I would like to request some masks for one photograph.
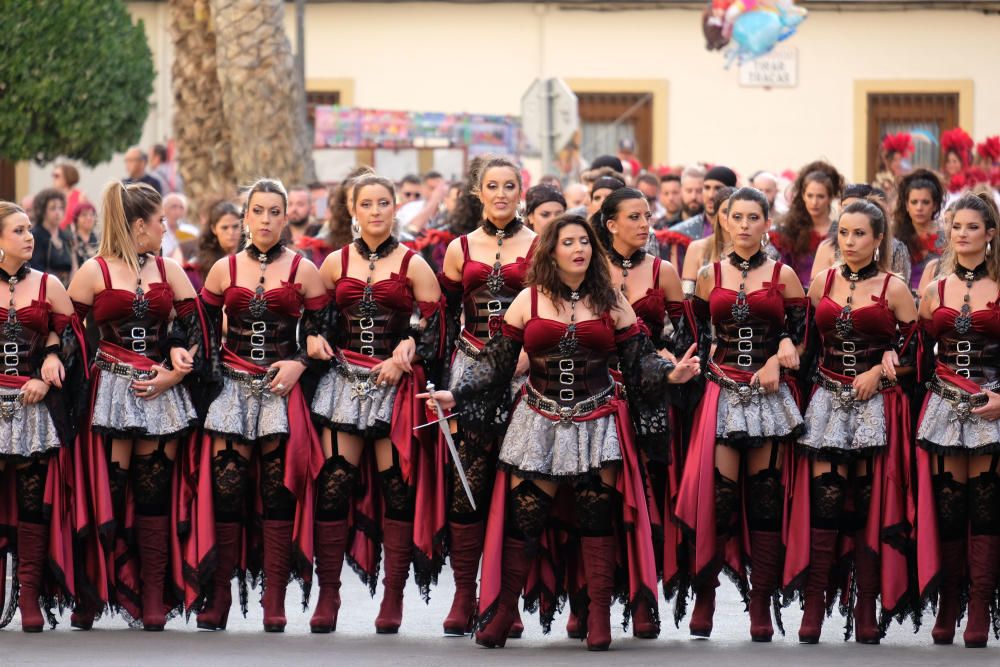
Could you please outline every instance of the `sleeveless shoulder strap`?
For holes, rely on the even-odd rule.
[[[236,264],[237,259],[236,255],[229,255],[229,264],[230,286],[236,286],[236,275],[237,277]]]
[[[295,277],[300,263],[302,259],[302,255],[294,254],[292,262],[288,279],[288,284],[294,284]]]
[[[103,276],[104,284],[106,289],[111,289],[112,287],[111,279],[108,266],[106,260],[102,256],[97,256],[96,260],[101,270]]]
[[[722,287],[722,277],[721,262],[713,262],[713,267],[715,283],[715,287]]]
[[[653,259],[652,282],[652,286],[655,290],[659,284],[660,268],[661,270],[662,259],[658,257],[654,257]]]
[[[825,297],[829,296],[829,293],[832,287],[835,277],[836,273],[836,269],[831,269],[827,272],[828,274],[825,282],[824,289],[822,296]]]
[[[350,249],[352,247],[352,243],[341,247],[341,278],[347,277],[348,272]]]
[[[409,265],[412,258],[416,253],[413,249],[408,249],[401,262],[399,272],[399,276],[401,280],[405,280],[407,275]]]
[[[946,277],[942,277],[942,278],[938,280],[938,285],[939,306],[944,306],[944,301]]]
[[[157,256],[155,259],[160,278],[163,283],[168,283],[167,279],[165,266],[165,262],[161,256]]]
[[[879,296],[879,300],[885,300],[885,296],[890,282],[892,278],[892,273],[887,273]]]
[[[771,281],[772,284],[778,284],[780,276],[782,266],[783,266],[782,262],[776,261],[772,274]]]
[[[466,262],[470,259],[470,254],[467,234],[460,237],[460,244],[462,249],[463,257]]]
[[[538,243],[541,235],[536,235],[532,240],[525,257],[526,261],[530,263],[537,248]]]
[[[45,304],[46,301],[47,285],[49,274],[43,272],[41,276],[38,295],[37,300],[39,304]]]
[[[530,315],[532,319],[538,317],[537,308],[537,299],[538,301],[537,287],[532,285],[530,293]]]

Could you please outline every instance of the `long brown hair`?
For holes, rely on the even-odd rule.
[[[233,215],[237,220],[241,220],[241,213],[237,206],[227,199],[218,199],[209,204],[207,214],[198,241],[198,261],[199,269],[203,279],[214,264],[226,254],[223,250],[215,233],[215,227],[225,215]]]
[[[887,214],[883,206],[876,196],[871,196],[853,202],[845,208],[842,214],[862,214],[868,218],[873,236],[883,236],[877,248],[878,256],[876,262],[878,270],[887,273],[891,272],[892,234]]]
[[[375,174],[374,170],[366,165],[360,165],[351,170],[334,191],[331,200],[328,217],[325,224],[325,241],[334,251],[351,243],[353,239],[352,221],[353,215],[347,206],[348,194],[352,189],[354,181],[365,176]]]
[[[926,189],[930,191],[935,207],[932,219],[937,217],[941,209],[944,197],[944,190],[939,179],[935,173],[926,169],[918,169],[902,178],[899,185],[897,202],[893,218],[896,237],[906,245],[911,255],[915,257],[922,257],[924,252],[917,232],[907,209],[907,203],[911,191],[917,189]]]
[[[589,299],[590,306],[598,315],[612,311],[620,302],[620,294],[612,285],[608,264],[607,254],[593,229],[583,216],[572,214],[564,214],[548,225],[539,238],[526,279],[526,284],[535,286],[554,298],[566,298],[567,289],[560,277],[554,256],[560,232],[564,228],[576,224],[585,230],[592,248],[592,256],[580,289],[581,295]]]
[[[987,229],[1000,230],[1000,214],[991,193],[969,193],[964,195],[949,207],[955,213],[961,210],[971,210],[980,214]],[[990,278],[996,282],[1000,282],[1000,235],[996,234],[989,244],[985,260]],[[940,261],[938,275],[945,276],[955,271],[958,259],[949,240],[947,249]]]
[[[782,219],[778,227],[780,232],[789,242],[792,255],[803,255],[810,252],[813,227],[812,219],[807,209],[804,198],[806,187],[811,183],[819,183],[827,189],[831,202],[840,196],[843,187],[844,179],[834,166],[824,161],[815,161],[804,166],[799,172],[793,187],[794,196],[788,211]]]
[[[131,234],[132,223],[139,219],[147,220],[152,217],[162,203],[161,195],[152,187],[142,182],[131,183],[126,185],[118,181],[112,181],[105,188],[102,198],[102,231],[98,253],[100,257],[121,259],[133,272],[139,273],[138,252]]]
[[[712,198],[715,212],[712,223],[713,225],[713,241],[710,254],[712,262],[720,261],[725,245],[725,240],[720,220],[720,209],[723,203],[727,203],[730,196],[736,192],[736,188],[727,186],[721,186],[715,193]]]

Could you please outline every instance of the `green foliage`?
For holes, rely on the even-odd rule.
[[[93,165],[109,160],[114,152],[123,150],[138,141],[148,112],[154,74],[152,58],[141,21],[135,26],[122,0],[3,0],[0,21],[0,156],[12,160],[31,159],[41,163],[64,156]]]

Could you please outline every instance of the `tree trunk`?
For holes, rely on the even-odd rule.
[[[186,191],[194,206],[212,195],[231,196],[235,193],[236,180],[231,153],[231,127],[224,114],[222,91],[217,71],[216,46],[216,34],[212,22],[209,0],[169,0],[170,16],[170,29],[174,50],[174,60],[172,68],[172,86],[175,104],[173,122],[180,171]]]
[[[302,182],[309,171],[305,166],[311,159],[311,147],[305,137],[304,116],[299,109],[305,98],[295,70],[291,46],[284,29],[284,9],[282,0],[212,0],[211,7],[216,34],[226,36],[215,45],[218,79],[221,86],[221,99],[231,136],[231,153],[235,177],[242,185],[264,176],[278,178],[288,185]]]

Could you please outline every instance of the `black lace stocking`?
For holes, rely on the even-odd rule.
[[[136,505],[136,512],[141,515],[148,516],[163,516],[168,514],[171,494],[171,478],[173,463],[160,448],[150,454],[134,456],[131,468],[133,489]]]
[[[969,512],[970,527],[972,535],[1000,535],[1000,476],[994,472],[984,472],[968,480]]]
[[[614,489],[602,483],[601,478],[595,478],[577,485],[574,490],[574,516],[576,525],[582,536],[593,537],[608,536],[613,534],[612,525],[616,493]]]
[[[385,517],[398,521],[408,522],[413,521],[415,508],[415,494],[404,479],[397,463],[383,471],[379,471],[379,476],[381,481],[383,497],[386,505],[385,512]]]
[[[513,537],[535,543],[541,535],[547,522],[553,499],[546,494],[530,481],[524,481],[510,491],[508,498],[508,511],[507,532]]]
[[[39,460],[34,460],[31,464],[17,469],[15,474],[18,512],[18,521],[27,523],[44,524],[44,499],[47,471],[47,466]]]
[[[261,457],[262,478],[260,483],[264,518],[269,520],[288,521],[294,519],[295,505],[295,498],[291,492],[284,484],[284,462],[285,446],[280,446],[271,452]]]
[[[853,530],[859,530],[863,529],[867,521],[868,515],[870,509],[873,490],[873,478],[871,474],[857,476],[853,481],[852,488],[854,495],[854,505]]]
[[[830,471],[814,477],[810,481],[810,492],[811,524],[813,528],[825,530],[840,530],[843,518],[846,490],[846,479],[836,472]]]
[[[348,462],[342,456],[336,455],[326,460],[317,479],[317,490],[316,519],[320,521],[339,521],[347,518],[356,480],[358,476],[358,468]]]
[[[779,531],[781,527],[783,503],[783,493],[780,470],[773,468],[766,468],[748,478],[748,499],[747,518],[750,530],[772,532]]]
[[[463,431],[457,442],[459,456],[476,503],[476,509],[473,508],[463,487],[459,475],[453,469],[452,474],[452,500],[448,519],[460,523],[474,523],[485,519],[496,471],[495,443],[491,434]]]
[[[109,485],[111,495],[113,512],[119,526],[124,526],[126,494],[128,483],[129,473],[128,469],[123,469],[118,462],[110,461],[108,468]]]
[[[716,524],[716,534],[721,537],[727,536],[733,533],[739,509],[740,501],[737,482],[722,475],[719,470],[715,468],[715,502]]]
[[[944,472],[933,476],[932,483],[937,511],[940,539],[944,541],[951,541],[964,539],[967,534],[968,509],[966,484],[956,481],[951,472]]]
[[[215,454],[212,461],[213,489],[213,501],[216,520],[223,523],[237,523],[242,521],[249,482],[249,461],[241,455],[234,449],[222,449]]]

